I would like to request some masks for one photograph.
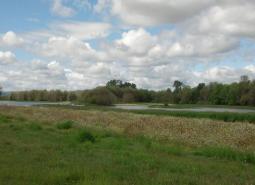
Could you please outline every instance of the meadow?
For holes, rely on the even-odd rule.
[[[169,184],[255,184],[255,125],[248,122],[230,122],[201,118],[189,118],[166,115],[158,115],[109,110],[99,109],[76,110],[58,107],[12,107],[0,106],[0,184],[9,185],[76,185],[99,184],[107,185],[160,184],[164,185]]]

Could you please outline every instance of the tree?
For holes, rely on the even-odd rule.
[[[184,84],[180,81],[176,80],[177,81],[174,81],[173,87],[175,88],[175,92],[179,92],[181,89],[183,85]]]
[[[2,95],[2,91],[3,89],[1,85],[0,86],[0,97]]]
[[[246,75],[242,75],[240,78],[240,82],[248,82],[249,81],[249,77]]]
[[[107,82],[106,87],[110,88],[113,87],[118,88],[116,87],[123,88],[131,88],[136,89],[136,84],[128,82],[122,82],[124,81],[113,79],[115,80],[111,80]]]
[[[84,98],[86,99],[82,100],[85,102],[83,103],[88,103],[100,105],[104,105],[109,106],[115,103],[116,101],[116,97],[111,91],[104,87],[99,87],[97,88],[92,90],[87,93]]]

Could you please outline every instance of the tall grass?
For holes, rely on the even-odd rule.
[[[106,112],[110,111],[119,112],[129,112],[137,114],[153,115],[166,116],[182,117],[187,118],[203,118],[222,121],[227,122],[244,122],[255,123],[255,113],[241,113],[221,112],[203,112],[185,111],[179,110],[181,111],[160,110],[151,109],[147,110],[131,110],[117,109],[112,106],[107,107],[105,106],[100,106],[90,105],[88,104],[84,106],[79,106],[59,105],[47,105],[47,107],[63,108],[67,109],[80,110],[98,110]]]
[[[205,118],[209,119],[222,121],[227,122],[244,122],[255,123],[255,113],[239,113],[219,112],[197,112],[179,111],[175,111],[155,110],[132,110],[131,112],[139,114],[159,115],[160,116],[164,115],[165,116],[183,117],[190,118]]]
[[[76,110],[57,108],[52,108],[30,107],[25,108],[17,107],[0,107],[0,111],[6,116],[14,117],[12,119],[13,122],[15,114],[15,119],[22,123],[22,119],[27,119],[33,121],[40,121],[46,124],[56,123],[56,127],[60,123],[64,123],[68,120],[71,120],[76,123],[75,126],[87,126],[95,128],[101,128],[113,131],[120,134],[125,134],[131,136],[142,135],[166,142],[178,141],[187,145],[199,147],[202,146],[228,146],[231,148],[242,150],[255,150],[255,125],[247,122],[225,122],[216,120],[179,117],[175,117],[162,115],[150,115],[152,114],[145,115],[144,113],[138,114],[128,113],[124,112],[106,111],[82,110]]]

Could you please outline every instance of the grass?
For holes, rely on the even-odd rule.
[[[98,110],[106,112],[110,111],[119,112],[126,112],[138,114],[152,115],[167,116],[177,117],[192,118],[203,118],[222,121],[227,122],[244,122],[255,123],[255,113],[242,113],[222,112],[201,112],[185,111],[181,111],[157,110],[153,109],[143,110],[131,110],[117,109],[112,106],[106,107],[108,106],[102,106],[90,105],[80,106],[74,107],[76,106],[62,105],[47,105],[47,107],[60,108],[64,109],[81,110]]]
[[[73,127],[74,123],[74,122],[69,120],[67,121],[61,122],[57,124],[57,128],[60,129],[66,129],[64,130],[71,129]]]
[[[240,113],[220,112],[197,112],[181,111],[177,111],[157,110],[133,110],[129,112],[131,112],[139,114],[144,114],[164,116],[184,117],[189,118],[206,118],[214,120],[218,120],[226,122],[244,122],[255,123],[255,113]]]
[[[255,125],[247,122],[226,122],[215,120],[199,118],[190,118],[171,116],[169,112],[163,112],[168,115],[161,114],[161,112],[157,115],[151,115],[151,113],[145,114],[144,112],[140,113],[139,112],[135,113],[117,111],[89,110],[75,110],[63,108],[28,107],[27,108],[17,107],[0,107],[0,111],[2,115],[10,121],[12,121],[12,116],[15,115],[15,119],[17,119],[21,122],[28,119],[31,122],[38,122],[38,120],[45,125],[53,124],[56,129],[64,132],[68,132],[80,126],[87,126],[95,128],[111,130],[117,133],[131,136],[138,135],[142,135],[163,142],[173,142],[177,141],[186,145],[197,147],[204,146],[228,146],[234,149],[243,150],[255,150]],[[74,123],[71,129],[57,129],[58,124],[67,122],[68,120]]]
[[[88,130],[84,130],[80,131],[77,135],[77,141],[81,142],[81,143],[85,142],[89,142],[94,143],[96,141],[95,137],[92,133],[87,131]]]
[[[128,131],[118,132],[114,131],[116,117],[111,117],[113,125],[102,128],[90,120],[91,124],[86,124],[73,120],[77,125],[71,129],[58,129],[56,126],[59,122],[57,115],[67,115],[63,118],[70,121],[73,113],[77,116],[87,114],[84,112],[73,112],[71,110],[62,110],[67,114],[54,114],[57,111],[53,109],[46,109],[46,111],[53,111],[54,120],[41,109],[20,108],[16,110],[12,110],[13,116],[9,115],[10,111],[3,112],[0,116],[0,120],[8,119],[0,123],[0,184],[9,185],[90,185],[117,185],[121,184],[128,185],[144,185],[189,184],[255,184],[255,173],[254,154],[250,152],[243,152],[225,147],[211,147],[205,146],[195,147],[175,142],[168,142],[149,137],[139,132],[131,135]],[[45,115],[45,119],[38,119],[41,112]],[[94,112],[89,115],[99,116],[104,113],[98,114]],[[38,121],[33,121],[33,115],[35,115]],[[141,116],[138,115],[132,115],[137,119]],[[29,111],[30,117],[25,116]],[[41,129],[34,129],[39,125]],[[112,112],[107,112],[112,116]],[[34,111],[32,115],[30,111]],[[22,120],[19,116],[23,116]],[[142,117],[141,121],[146,117]]]
[[[171,108],[182,109],[193,108],[191,109],[198,108],[218,108],[235,109],[242,109],[255,110],[255,107],[253,106],[246,106],[230,105],[218,105],[202,104],[170,104],[167,106],[160,104],[149,104],[149,107],[154,108]]]

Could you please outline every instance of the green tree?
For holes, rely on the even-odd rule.
[[[104,87],[99,87],[89,91],[85,96],[83,101],[86,103],[96,104],[99,105],[104,105],[108,106],[114,104],[116,101],[116,96],[108,89]]]

